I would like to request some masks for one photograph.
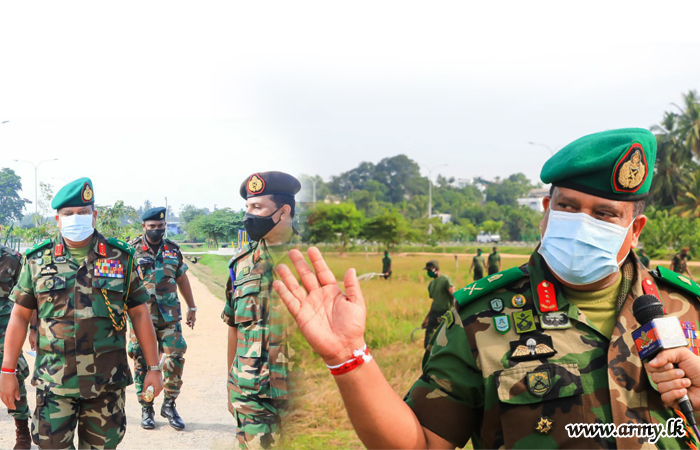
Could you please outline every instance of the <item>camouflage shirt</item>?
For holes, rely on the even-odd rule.
[[[678,316],[689,330],[698,326],[700,286],[667,270],[650,272],[640,265],[632,251],[621,268],[622,286],[617,302],[618,319],[611,339],[606,338],[573,303],[568,302],[560,285],[537,253],[532,255],[529,264],[497,273],[455,292],[456,301],[462,306],[447,313],[443,324],[435,334],[424,356],[421,377],[411,388],[405,399],[423,425],[457,446],[463,446],[471,439],[475,448],[654,448],[651,444],[640,438],[569,438],[565,426],[572,423],[600,423],[629,424],[664,423],[675,414],[663,405],[657,390],[653,389],[639,357],[631,332],[639,326],[632,313],[632,304],[637,297],[646,293],[658,294],[668,314]],[[687,447],[684,441],[662,437],[656,444],[659,448]],[[559,311],[542,313],[540,303],[549,296],[555,301]],[[697,355],[698,340],[693,337],[690,341]]]
[[[108,239],[96,232],[86,259],[79,263],[71,257],[61,237],[49,239],[28,250],[18,283],[10,296],[19,306],[38,311],[39,318],[37,356],[33,381],[39,389],[50,390],[56,395],[73,397],[94,398],[107,391],[125,387],[133,382],[127,362],[125,328],[117,332],[113,323],[121,324],[126,310],[148,301],[149,294],[136,273],[135,266],[128,263],[134,248],[116,239]]]
[[[153,322],[157,323],[160,314],[165,322],[181,321],[181,307],[177,292],[177,284],[176,279],[183,275],[188,269],[178,245],[169,239],[163,239],[156,254],[141,235],[129,243],[136,249],[135,259],[137,266],[137,272],[150,294],[149,307]]]
[[[272,287],[275,276],[273,269],[286,255],[286,249],[276,249],[272,253],[264,240],[248,244],[241,253],[232,258],[229,267],[230,274],[226,288],[226,304],[221,318],[230,326],[236,326],[238,331],[238,342],[236,354],[231,372],[232,383],[244,392],[256,392],[261,397],[284,399],[288,398],[288,370],[289,350],[286,338],[287,327],[284,322],[288,315],[284,306]]]
[[[11,292],[13,287],[16,283],[20,272],[22,260],[22,255],[7,247],[0,245],[0,316],[10,315],[14,302],[8,298]]]

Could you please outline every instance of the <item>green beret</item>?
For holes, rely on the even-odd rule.
[[[77,207],[95,204],[94,203],[94,192],[91,180],[85,177],[73,181],[67,184],[60,189],[54,197],[51,204],[52,209],[58,210],[65,207]]]
[[[241,184],[240,193],[241,197],[245,199],[265,195],[284,195],[293,197],[301,188],[300,182],[294,177],[286,173],[274,171],[268,172],[259,172],[251,175]]]
[[[166,208],[162,207],[155,207],[147,210],[143,213],[141,217],[142,221],[153,220],[165,220],[166,216]]]
[[[548,160],[542,169],[540,176],[543,183],[550,183],[554,186],[568,188],[606,199],[625,201],[634,201],[644,198],[649,194],[656,156],[656,138],[649,130],[637,128],[627,128],[596,133],[582,137],[564,147]]]

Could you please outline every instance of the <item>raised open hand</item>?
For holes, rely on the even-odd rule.
[[[350,268],[344,276],[345,294],[340,289],[334,275],[329,269],[320,252],[315,246],[308,249],[308,255],[313,265],[315,272],[311,270],[299,250],[290,250],[289,255],[302,282],[303,288],[299,284],[289,268],[282,264],[275,269],[281,280],[274,281],[273,286],[296,321],[302,333],[311,346],[324,360],[329,365],[336,365],[353,358],[352,351],[363,347],[366,315],[366,308],[355,270]]]

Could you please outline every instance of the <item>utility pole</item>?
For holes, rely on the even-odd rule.
[[[53,159],[40,161],[40,162],[35,164],[29,161],[16,159],[13,161],[18,162],[24,162],[29,164],[33,166],[34,168],[35,193],[35,216],[38,216],[38,181],[37,172],[38,168],[42,163],[47,162],[58,161],[58,157]]]
[[[432,171],[435,169],[447,166],[449,164],[443,164],[432,167],[422,166],[428,171],[429,191],[428,217],[429,221],[432,216]],[[432,228],[432,224],[429,224],[429,230],[428,234],[432,234],[433,229]]]

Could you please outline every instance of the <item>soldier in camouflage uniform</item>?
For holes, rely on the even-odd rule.
[[[237,436],[241,449],[279,447],[281,420],[286,411],[289,396],[288,379],[288,366],[289,352],[285,336],[286,328],[283,321],[288,316],[272,289],[273,268],[286,254],[288,245],[293,235],[292,221],[295,204],[294,196],[301,187],[299,181],[290,175],[279,172],[260,172],[252,175],[241,184],[240,194],[246,200],[247,212],[243,222],[251,242],[230,263],[230,276],[227,282],[225,308],[221,317],[229,326],[228,352],[230,409],[237,422]]]
[[[564,147],[544,165],[541,180],[554,186],[545,201],[542,242],[527,264],[493,274],[454,293],[458,306],[449,311],[432,339],[423,358],[422,373],[402,402],[364,350],[364,299],[352,268],[345,276],[345,295],[341,292],[317,249],[308,250],[317,276],[312,273],[299,252],[289,252],[305,287],[300,287],[289,269],[280,265],[277,270],[283,282],[274,285],[314,350],[332,367],[354,365],[335,378],[357,433],[368,448],[438,448],[463,447],[471,439],[474,448],[654,448],[647,439],[625,432],[637,425],[663,424],[681,413],[667,408],[649,380],[631,332],[639,326],[632,313],[632,304],[640,295],[654,295],[662,301],[667,313],[679,317],[693,352],[698,355],[697,329],[700,317],[700,287],[688,278],[661,267],[651,271],[642,266],[633,251],[647,219],[642,213],[651,182],[656,152],[655,136],[644,129],[623,129],[588,135]],[[575,424],[614,424],[620,427],[618,436],[571,437],[565,426]],[[683,448],[694,444],[686,437],[663,437],[654,444],[660,448]]]
[[[144,234],[129,243],[136,249],[137,272],[151,294],[148,305],[158,341],[160,351],[166,356],[163,367],[165,399],[160,414],[168,419],[170,426],[178,430],[184,429],[185,425],[175,407],[175,402],[180,392],[187,345],[183,336],[181,322],[182,317],[180,303],[177,292],[179,288],[188,306],[187,319],[186,323],[193,328],[196,320],[196,309],[191,288],[186,272],[188,268],[176,243],[164,237],[166,225],[166,207],[156,207],[145,211],[142,216]],[[155,426],[153,402],[146,402],[141,396],[147,365],[142,351],[132,329],[128,355],[134,359],[135,380],[137,397],[142,406],[142,428],[152,430]]]
[[[27,250],[25,263],[10,298],[15,301],[6,338],[3,370],[16,367],[32,311],[37,310],[39,320],[38,347],[33,382],[37,388],[36,407],[32,424],[32,438],[39,448],[74,448],[74,434],[77,426],[80,448],[116,448],[125,434],[126,418],[124,413],[125,389],[132,381],[126,357],[126,318],[128,314],[143,345],[150,370],[145,384],[153,386],[156,396],[163,389],[158,360],[156,339],[146,305],[149,295],[137,274],[133,259],[134,248],[114,238],[107,239],[94,229],[96,215],[92,183],[86,177],[67,184],[57,193],[52,202],[60,233],[55,239],[48,239]],[[12,409],[19,389],[16,378],[3,374],[0,383],[0,399]]]
[[[13,287],[17,282],[21,268],[22,254],[0,244],[0,361],[2,360],[5,335],[14,303],[8,298]],[[7,411],[13,416],[16,428],[16,442],[15,449],[29,449],[31,445],[31,438],[28,426],[28,420],[30,416],[25,385],[25,381],[29,374],[29,367],[22,353],[20,353],[18,361],[16,375],[19,387],[20,400],[15,402],[15,408]]]

